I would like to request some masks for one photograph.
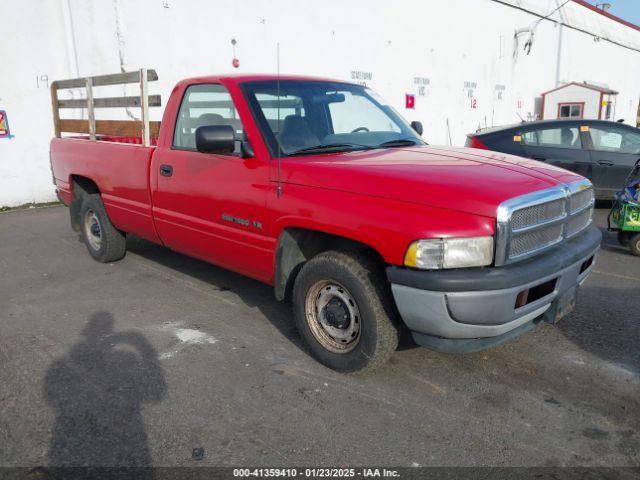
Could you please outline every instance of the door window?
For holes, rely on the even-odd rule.
[[[572,127],[562,127],[541,129],[529,131],[524,133],[522,138],[524,145],[545,147],[566,148],[581,149],[581,144],[580,135],[577,127]]]
[[[173,146],[178,148],[195,150],[195,131],[199,126],[222,125],[231,125],[240,139],[243,133],[243,127],[232,99],[229,93],[223,85],[217,84],[198,84],[189,86],[186,90],[179,111],[174,134]]]
[[[558,109],[558,118],[583,118],[583,112],[584,104],[580,103],[560,103]]]
[[[591,126],[590,132],[593,144],[595,150],[609,152],[635,154],[640,154],[640,132],[636,132],[621,128],[611,127]]]

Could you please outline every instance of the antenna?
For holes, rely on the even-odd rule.
[[[280,46],[278,41],[277,44],[277,124],[278,136],[281,132],[281,128],[280,121],[281,123],[280,112]],[[279,139],[276,139],[277,147],[277,198],[280,199],[282,193],[281,176],[281,162],[282,150],[281,145]]]

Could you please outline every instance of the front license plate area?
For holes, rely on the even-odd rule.
[[[565,292],[558,298],[555,318],[555,322],[559,321],[572,311],[573,311],[576,305],[578,288],[579,287],[575,286]]]

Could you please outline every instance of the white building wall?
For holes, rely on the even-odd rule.
[[[48,143],[52,135],[51,104],[47,78],[53,79],[69,75],[63,16],[57,2],[27,2],[9,1],[0,3],[0,16],[3,32],[0,38],[0,110],[6,111],[13,138],[0,138],[0,207],[18,205],[30,202],[50,201],[54,199],[50,170],[48,164]]]
[[[0,3],[4,31],[0,49],[0,64],[5,67],[0,79],[0,110],[7,110],[14,139],[0,139],[0,206],[54,200],[48,164],[48,145],[53,132],[47,82],[36,82],[36,78],[61,79],[149,67],[157,70],[160,80],[151,84],[152,93],[161,93],[165,101],[175,83],[184,77],[232,71],[232,39],[237,39],[236,54],[240,61],[240,72],[276,72],[276,43],[280,43],[280,71],[348,79],[367,78],[366,83],[383,95],[409,120],[421,120],[425,128],[424,137],[431,143],[465,144],[466,134],[481,126],[510,123],[535,116],[537,97],[562,82],[587,81],[606,84],[619,92],[616,117],[635,121],[640,89],[640,33],[571,2],[549,18],[592,32],[599,38],[540,18],[522,9],[529,9],[543,16],[557,8],[561,0],[449,0],[445,2],[418,0],[325,0],[319,3],[294,0],[125,0],[6,0]],[[534,43],[529,55],[521,51],[528,34],[519,37],[518,58],[514,58],[514,30],[535,27]],[[406,93],[417,94],[415,111],[404,109]]]

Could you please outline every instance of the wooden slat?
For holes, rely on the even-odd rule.
[[[150,146],[150,127],[149,114],[148,91],[148,71],[145,69],[140,69],[140,87],[141,109],[141,118],[143,126],[142,137],[143,146]]]
[[[113,85],[129,83],[138,83],[140,80],[140,71],[133,71],[131,72],[127,72],[90,77],[94,87],[99,86]],[[85,78],[75,78],[73,79],[59,80],[52,83],[52,88],[60,89],[75,88],[81,88],[85,86]],[[149,68],[147,81],[156,81],[158,76],[155,70]]]
[[[138,96],[125,96],[121,97],[112,97],[94,98],[94,108],[139,107],[141,106],[140,97]],[[58,100],[57,102],[58,108],[86,108],[87,104],[85,99],[71,99],[69,100]],[[161,106],[161,95],[149,95],[149,107],[157,107]]]
[[[141,137],[142,133],[142,122],[131,120],[96,120],[95,123],[96,134],[101,135],[128,137]],[[60,132],[77,133],[83,133],[88,134],[90,133],[88,120],[66,119],[60,119],[59,124]],[[160,122],[156,121],[150,122],[150,137],[157,138],[159,133]]]
[[[90,139],[95,141],[96,135],[95,115],[93,101],[93,87],[91,78],[85,78],[86,88],[86,100],[88,112],[88,118]]]
[[[51,89],[51,97],[53,117],[54,127],[54,131],[55,137],[60,137],[60,120],[58,106],[58,100],[57,91],[52,84]]]

